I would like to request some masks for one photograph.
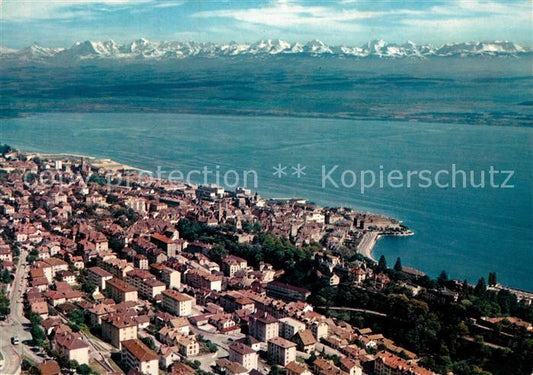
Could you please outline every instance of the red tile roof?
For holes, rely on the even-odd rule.
[[[127,340],[122,342],[123,350],[126,350],[134,356],[138,361],[143,362],[154,360],[158,360],[158,355],[144,344],[143,342],[137,339]]]

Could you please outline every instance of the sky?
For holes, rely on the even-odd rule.
[[[0,45],[13,48],[22,48],[34,43],[49,47],[68,47],[77,41],[92,40],[113,40],[122,43],[143,37],[152,41],[171,40],[185,40],[221,42],[233,41],[250,43],[263,39],[281,39],[293,42],[303,42],[318,39],[332,45],[361,45],[374,38],[400,43],[410,40],[420,43],[442,44],[448,42],[507,40],[531,47],[533,39],[532,13],[533,0],[443,0],[439,1],[409,0],[340,0],[336,1],[302,0],[169,0],[0,0]]]

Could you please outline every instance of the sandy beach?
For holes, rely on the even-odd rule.
[[[368,232],[364,234],[357,248],[357,252],[362,255],[366,257],[375,261],[376,261],[372,256],[373,249],[376,243],[379,239],[380,238],[380,234],[376,232]]]

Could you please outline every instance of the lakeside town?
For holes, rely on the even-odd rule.
[[[0,160],[0,274],[3,290],[0,300],[1,329],[5,332],[0,339],[2,373],[78,374],[147,374],[300,375],[425,374],[450,373],[497,373],[497,362],[471,363],[461,357],[462,349],[479,350],[505,364],[508,360],[518,366],[516,374],[531,369],[533,294],[506,288],[497,283],[495,272],[473,284],[449,279],[444,272],[436,281],[396,260],[394,267],[388,267],[385,259],[371,260],[373,243],[382,235],[411,235],[411,231],[396,220],[347,208],[324,208],[299,199],[266,199],[245,188],[229,192],[216,185],[199,186],[151,178],[110,162],[94,163],[84,157],[46,156],[7,149]],[[450,323],[437,312],[454,305],[465,307],[451,313],[461,317]],[[448,338],[440,337],[447,324],[461,328]]]

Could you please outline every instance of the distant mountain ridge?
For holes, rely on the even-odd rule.
[[[9,59],[23,61],[40,61],[44,60],[63,61],[78,61],[90,59],[152,59],[156,60],[181,59],[196,56],[208,57],[231,56],[305,55],[310,56],[399,58],[412,57],[424,58],[428,57],[471,56],[514,56],[531,52],[531,50],[514,43],[506,41],[449,43],[437,47],[430,44],[418,45],[411,41],[401,44],[389,43],[383,40],[373,40],[361,46],[330,46],[319,40],[310,41],[304,44],[287,42],[282,40],[263,40],[250,44],[232,42],[228,43],[216,43],[187,41],[183,42],[171,41],[153,42],[142,38],[119,46],[114,40],[102,41],[91,41],[77,42],[69,48],[47,48],[34,44],[26,48],[18,50],[0,47],[0,59]]]

